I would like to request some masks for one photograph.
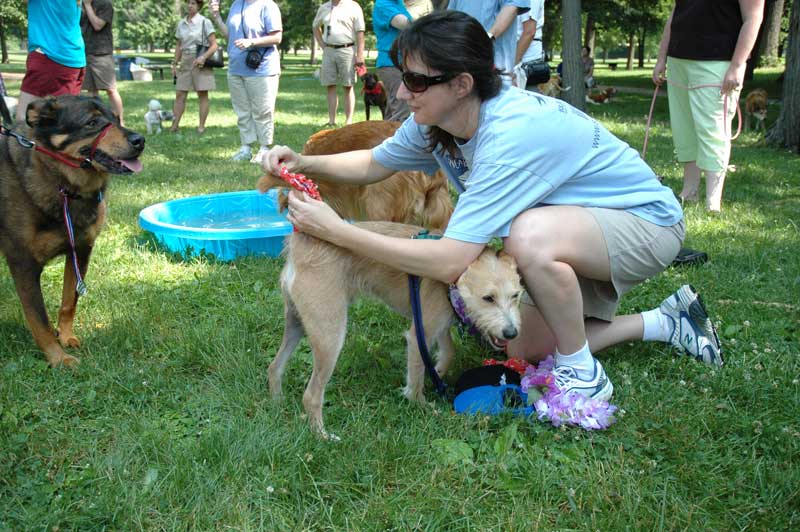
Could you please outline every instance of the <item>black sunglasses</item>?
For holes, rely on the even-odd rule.
[[[446,82],[454,78],[455,74],[444,74],[436,76],[429,76],[419,73],[406,71],[402,73],[402,81],[404,85],[410,92],[419,93],[426,91],[431,86]]]

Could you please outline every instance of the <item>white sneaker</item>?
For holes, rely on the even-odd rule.
[[[250,160],[251,163],[260,165],[262,162],[262,158],[268,153],[269,149],[270,148],[261,148]]]
[[[606,401],[610,400],[613,393],[613,385],[607,376],[600,362],[593,358],[594,364],[594,372],[591,378],[586,380],[579,377],[575,368],[568,366],[557,366],[553,371],[555,375],[556,384],[559,389],[566,394],[572,390],[586,397]]]
[[[238,162],[246,161],[250,160],[251,156],[251,148],[242,146],[231,158],[231,160]]]
[[[717,333],[698,294],[691,285],[684,285],[672,295],[663,301],[659,309],[665,317],[671,330],[669,342],[680,351],[689,353],[698,360],[711,365],[722,366],[724,362],[722,355],[722,350]]]

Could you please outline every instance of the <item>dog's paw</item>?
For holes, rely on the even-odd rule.
[[[59,334],[58,339],[62,347],[67,348],[76,348],[80,347],[81,343],[79,339],[75,335],[71,334]]]
[[[424,391],[422,387],[411,387],[407,385],[402,388],[402,393],[404,397],[410,401],[421,404],[427,404],[427,402],[424,395]]]
[[[48,357],[48,363],[51,368],[65,367],[70,368],[77,367],[80,363],[80,359],[71,355],[64,354],[57,356]]]

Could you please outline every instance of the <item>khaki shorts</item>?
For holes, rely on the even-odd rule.
[[[195,54],[184,50],[181,57],[181,61],[178,69],[175,89],[178,91],[207,91],[216,89],[213,69],[208,67],[202,68],[194,67],[192,64],[196,56]]]
[[[349,87],[354,85],[356,80],[355,65],[355,45],[344,48],[338,48],[326,47],[323,52],[323,57],[320,72],[320,81],[322,86],[340,85]]]
[[[611,281],[599,281],[578,276],[583,300],[584,316],[611,322],[615,316],[621,297],[638,284],[657,275],[669,266],[681,248],[685,235],[685,224],[683,220],[672,226],[665,227],[654,224],[623,210],[599,208],[586,208],[598,223],[604,236],[610,261]],[[523,303],[534,305],[527,292],[522,299]]]
[[[86,55],[86,70],[84,79],[82,85],[82,89],[90,91],[99,90],[106,90],[116,88],[115,67],[112,53],[104,55]]]

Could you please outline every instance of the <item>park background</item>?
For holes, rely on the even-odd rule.
[[[726,345],[726,366],[717,370],[675,355],[668,347],[654,344],[621,345],[600,355],[616,387],[614,401],[624,412],[610,430],[592,433],[509,417],[475,418],[457,416],[429,390],[430,409],[403,401],[405,321],[371,300],[353,306],[348,339],[327,392],[326,424],[344,440],[332,445],[309,432],[300,401],[312,364],[305,342],[287,367],[284,403],[274,405],[267,396],[266,368],[280,343],[283,311],[277,280],[283,259],[247,258],[225,264],[205,255],[189,260],[168,252],[136,225],[138,211],[153,203],[205,193],[252,189],[260,173],[256,166],[228,161],[239,142],[235,116],[230,108],[224,70],[219,70],[205,135],[193,133],[197,99],[190,96],[183,135],[148,135],[143,173],[111,181],[108,226],[98,241],[76,320],[82,363],[76,371],[49,371],[28,331],[5,264],[0,269],[0,530],[794,530],[800,525],[800,305],[800,158],[791,151],[767,146],[760,134],[746,132],[735,142],[722,213],[715,216],[694,205],[686,208],[689,246],[708,252],[708,264],[671,269],[632,291],[623,301],[623,312],[651,309],[678,286],[689,281],[701,291]],[[651,92],[652,47],[663,19],[648,29],[642,66],[635,55],[629,71],[622,28],[607,59],[620,64],[614,72],[604,65],[599,44],[597,76],[601,86],[629,87],[610,104],[586,110],[635,149],[641,148]],[[285,50],[277,110],[276,141],[297,149],[327,119],[324,91],[311,75],[315,67],[303,45]],[[665,98],[657,101],[647,161],[674,191],[680,188],[680,169],[674,160]],[[146,104],[152,97],[169,106],[174,96],[171,79],[120,83],[129,128],[143,132]],[[770,93],[768,126],[778,120],[786,59],[779,56],[755,70],[743,93],[760,86]],[[0,65],[11,94],[17,93],[25,58],[12,31],[6,31],[9,62]],[[459,338],[451,383],[461,370],[478,365],[490,354],[469,338]],[[58,309],[63,261],[54,261],[42,276],[50,316]],[[166,62],[165,43],[120,41],[121,52]],[[174,7],[145,1],[123,6],[175,22]],[[637,2],[584,2],[581,25],[585,30],[594,5]],[[558,2],[549,2],[548,24],[559,25]],[[609,31],[596,19],[596,44]],[[296,2],[280,2],[289,18]],[[365,119],[358,102],[356,120]]]

